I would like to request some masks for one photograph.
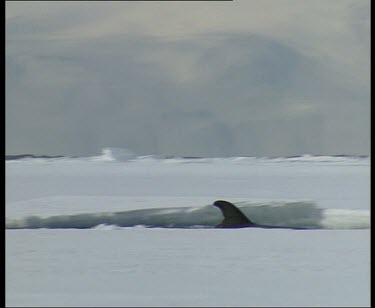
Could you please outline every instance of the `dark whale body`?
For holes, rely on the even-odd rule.
[[[276,226],[270,226],[257,224],[253,222],[248,218],[233,204],[227,201],[222,200],[218,200],[213,203],[214,206],[218,207],[221,211],[224,217],[223,221],[218,225],[217,224],[216,228],[247,228],[251,227],[255,228],[265,228],[269,229],[273,228],[294,229],[313,229],[311,228],[296,227]]]

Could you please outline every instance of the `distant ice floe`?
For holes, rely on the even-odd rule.
[[[47,156],[46,155],[38,156],[30,154],[14,155],[7,155],[6,158],[7,163],[22,162],[34,162],[38,163],[49,162],[93,162],[148,163],[184,164],[200,164],[204,163],[209,164],[213,164],[217,163],[224,164],[269,164],[292,163],[306,163],[325,164],[348,165],[368,165],[370,160],[369,156],[359,156],[337,155],[333,156],[323,155],[313,155],[307,154],[299,156],[287,157],[249,157],[245,156],[233,157],[183,157],[156,155],[148,155],[140,156],[128,149],[115,147],[106,147],[101,150],[101,155],[88,157]]]

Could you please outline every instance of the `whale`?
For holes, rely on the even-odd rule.
[[[227,201],[223,200],[217,200],[212,204],[216,207],[220,209],[224,217],[223,221],[218,225],[214,228],[252,228],[281,229],[295,229],[302,230],[309,229],[313,229],[315,228],[298,227],[278,226],[264,225],[255,223],[248,218],[244,213],[233,204]]]

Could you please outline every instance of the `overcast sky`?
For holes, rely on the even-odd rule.
[[[127,148],[140,155],[156,154],[186,156],[285,156],[307,154],[330,154],[369,155],[370,133],[370,0],[237,0],[232,2],[212,1],[114,1],[42,1],[6,1],[6,154],[34,154],[84,156],[98,155],[103,147]]]

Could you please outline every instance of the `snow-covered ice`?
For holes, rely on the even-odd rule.
[[[198,159],[139,157],[125,153],[116,155],[107,149],[102,156],[88,158],[24,159],[6,161],[6,212],[7,226],[23,223],[31,216],[40,220],[66,218],[70,224],[74,217],[96,218],[97,224],[87,229],[64,228],[52,229],[43,225],[41,229],[6,229],[6,306],[15,306],[266,306],[370,306],[370,200],[369,157],[325,157],[307,156],[292,158],[206,158]],[[299,223],[317,223],[320,228],[311,230],[269,229],[219,229],[211,228],[221,220],[220,211],[211,205],[216,199],[224,199],[235,203],[251,218],[278,224]],[[134,222],[134,227],[122,227],[117,224],[103,223],[103,217],[116,217],[119,223],[130,220]],[[146,217],[154,224],[152,229],[135,223]],[[169,228],[174,220],[183,220],[185,225]]]

